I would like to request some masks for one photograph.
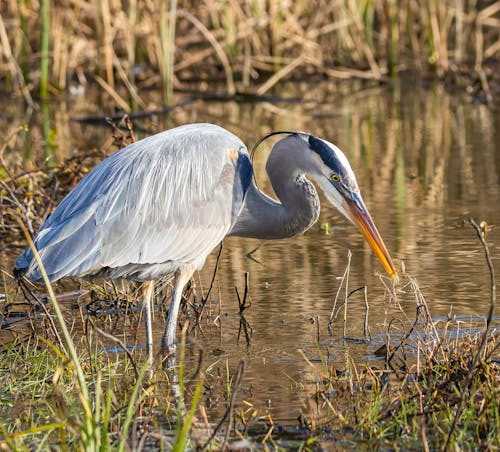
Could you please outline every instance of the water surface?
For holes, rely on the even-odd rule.
[[[169,115],[137,122],[136,131],[139,136],[190,122],[214,122],[239,135],[250,146],[264,133],[274,130],[303,130],[334,142],[347,154],[355,171],[362,194],[394,259],[419,283],[433,317],[440,320],[452,315],[465,320],[482,316],[487,312],[489,297],[488,273],[479,241],[470,227],[461,227],[461,220],[470,216],[494,226],[500,224],[500,111],[498,105],[486,106],[460,95],[451,95],[439,86],[422,87],[403,83],[395,87],[349,90],[321,83],[288,85],[281,94],[290,102],[237,102],[197,101],[173,110]],[[360,364],[376,359],[372,353],[382,343],[388,323],[394,318],[415,318],[415,303],[411,291],[400,291],[400,307],[390,300],[380,276],[382,268],[357,230],[321,197],[322,205],[320,221],[303,235],[289,240],[267,241],[233,238],[227,239],[212,298],[211,312],[195,339],[204,347],[205,365],[212,365],[209,372],[224,382],[227,360],[232,373],[242,357],[247,361],[240,397],[251,401],[263,413],[271,413],[275,420],[294,421],[301,412],[310,409],[314,377],[319,371],[306,362],[299,350],[313,361],[323,355],[342,368],[347,349]],[[56,160],[87,151],[93,146],[102,147],[110,135],[106,129],[74,122],[70,118],[96,112],[92,99],[84,99],[49,106],[49,116],[41,111],[29,118],[31,129],[23,149],[14,149],[5,157],[28,167],[53,152]],[[342,341],[342,318],[334,322],[332,335],[326,327],[347,261],[348,249],[352,252],[349,280],[349,290],[366,285],[368,289],[370,342]],[[363,340],[365,305],[361,291],[352,297],[348,309],[347,336]],[[243,292],[245,271],[249,273],[251,306],[244,315],[249,326],[248,339],[241,330],[234,286]],[[264,168],[270,145],[262,145],[256,155],[254,165],[259,186],[270,194],[271,190]],[[195,279],[200,294],[208,288],[215,262],[215,251]],[[9,104],[0,120],[3,129],[24,121],[17,107]],[[493,228],[487,237],[494,264],[498,267],[498,229]],[[9,269],[19,249],[2,247],[2,259]],[[217,414],[224,409],[224,399],[207,397],[205,403]],[[49,121],[53,135],[50,150],[41,123]],[[164,323],[158,316],[155,323],[155,338],[160,341]]]

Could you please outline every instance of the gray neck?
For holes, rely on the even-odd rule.
[[[281,202],[274,200],[259,190],[253,181],[247,193],[243,209],[229,235],[252,238],[267,239],[274,239],[287,238],[302,233],[311,227],[318,220],[320,209],[319,199],[315,188],[305,177],[304,151],[295,142],[293,146],[289,146],[288,140],[282,140],[276,144],[271,153],[267,162],[266,169],[275,192]]]

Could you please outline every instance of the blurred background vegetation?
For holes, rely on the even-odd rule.
[[[111,96],[119,107],[126,111],[145,107],[140,90],[162,88],[164,103],[171,103],[173,90],[191,89],[196,82],[196,89],[230,95],[237,93],[263,95],[282,79],[300,79],[315,77],[342,79],[358,78],[381,82],[408,73],[445,80],[448,84],[481,94],[485,101],[490,101],[499,70],[500,42],[500,1],[471,0],[201,0],[3,0],[0,4],[0,79],[5,90],[22,93],[28,103],[34,96],[49,97],[84,88],[88,83],[96,82]]]

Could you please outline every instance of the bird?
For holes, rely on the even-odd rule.
[[[148,351],[152,354],[151,304],[156,280],[169,277],[172,285],[172,294],[165,328],[161,343],[162,352],[168,356],[175,355],[177,318],[184,288],[196,270],[202,268],[209,253],[227,236],[235,236],[271,240],[289,238],[306,231],[319,219],[320,203],[315,184],[325,193],[326,199],[359,229],[389,275],[397,279],[393,261],[362,198],[355,175],[346,156],[337,146],[326,140],[305,132],[272,132],[264,138],[277,134],[285,135],[274,144],[266,163],[267,174],[278,199],[272,198],[259,189],[255,181],[251,157],[243,141],[231,132],[217,125],[205,123],[197,123],[176,127],[139,140],[121,149],[102,161],[77,184],[58,205],[34,237],[33,242],[50,283],[68,277],[123,279],[142,282]],[[27,248],[16,260],[14,274],[17,279],[25,277],[34,282],[43,282],[43,275],[31,248]]]

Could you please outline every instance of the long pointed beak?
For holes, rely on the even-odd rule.
[[[397,279],[397,274],[393,263],[389,253],[380,235],[370,214],[360,195],[355,194],[352,195],[352,199],[344,198],[344,209],[348,214],[349,218],[359,229],[381,263],[386,271],[392,278]]]

